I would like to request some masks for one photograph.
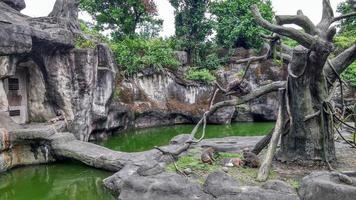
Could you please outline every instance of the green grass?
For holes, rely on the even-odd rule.
[[[198,176],[197,182],[203,184],[207,176],[211,173],[218,170],[222,170],[222,166],[220,165],[220,161],[225,158],[243,158],[242,154],[232,153],[227,153],[221,152],[219,157],[217,158],[216,162],[212,165],[201,163],[199,155],[200,155],[199,150],[194,149],[190,151],[187,155],[180,157],[176,164],[179,170],[184,170],[188,168],[192,170],[192,172]],[[234,178],[243,185],[261,185],[262,183],[255,181],[258,173],[258,168],[233,167],[230,167],[228,173],[228,174]],[[176,168],[172,162],[171,164],[167,165],[166,170],[170,172],[176,172]],[[269,179],[277,179],[278,175],[275,171],[271,170],[269,177]],[[298,182],[292,182],[291,180],[290,184],[294,187],[298,187]]]

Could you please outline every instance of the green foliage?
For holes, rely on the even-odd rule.
[[[356,44],[356,16],[353,16],[342,20],[339,26],[340,30],[338,34],[334,39],[334,44],[335,44],[337,48],[336,52],[338,53],[352,45]],[[356,86],[356,62],[353,62],[341,75],[344,80],[348,82],[353,86]],[[353,12],[353,10],[352,6],[349,1],[344,1],[339,4],[336,10],[342,14],[347,14]]]
[[[356,62],[353,62],[341,75],[342,79],[348,82],[353,86],[356,87]]]
[[[111,30],[113,38],[117,40],[122,38],[126,36],[131,36],[135,35],[135,32],[140,24],[142,25],[145,23],[158,23],[158,21],[153,17],[157,16],[157,11],[156,6],[153,0],[80,0],[80,8],[82,11],[86,11],[93,16],[97,23],[97,27],[101,30]]]
[[[83,49],[86,48],[95,48],[96,44],[92,40],[84,38],[83,36],[80,36],[76,37],[74,42],[75,44],[75,48]]]
[[[221,166],[220,163],[222,159],[227,158],[242,158],[242,154],[231,153],[227,153],[219,152],[220,155],[212,165],[202,163],[199,157],[198,158],[199,153],[190,153],[189,154],[181,157],[176,162],[178,169],[183,170],[188,168],[192,170],[198,176],[198,180],[200,183],[204,183],[206,176],[214,171],[221,170]],[[261,183],[255,181],[258,172],[258,168],[231,167],[228,173],[234,178],[243,184],[250,185],[258,185]],[[165,170],[172,172],[176,172],[176,169],[173,163],[167,166]],[[269,176],[271,179],[275,179],[278,177],[277,172],[271,171]]]
[[[255,21],[252,14],[250,9],[251,5],[256,4],[259,8],[263,17],[270,21],[273,19],[274,14],[272,8],[271,1],[267,0],[220,0],[216,1],[213,1],[210,6],[210,11],[216,18],[215,27],[217,34],[216,38],[218,43],[223,46],[228,48],[233,47],[237,47],[241,46],[247,48],[259,48],[263,43],[263,39],[259,36],[262,34],[267,34],[266,30],[259,26]]]
[[[128,38],[128,37],[120,41],[116,41],[111,44],[112,49],[116,57],[116,61],[122,68],[126,74],[131,75],[145,68],[152,67],[158,70],[165,68],[177,68],[180,64],[173,54],[173,50],[165,40],[159,39]]]
[[[190,68],[186,73],[186,75],[185,75],[188,80],[191,80],[203,82],[208,84],[212,84],[216,79],[214,75],[212,75],[210,71],[207,69],[202,69]]]
[[[282,39],[282,43],[292,48],[293,48],[299,45],[298,42],[297,42],[294,40],[287,37],[283,37]]]
[[[356,26],[354,30],[350,30],[342,32],[335,37],[334,39],[334,43],[338,49],[343,49],[347,48],[356,43]]]
[[[180,158],[176,163],[177,167],[181,169],[189,168],[195,171],[200,171],[211,172],[218,169],[219,167],[216,165],[210,165],[202,163],[199,159],[191,155],[187,155]],[[172,164],[171,164],[167,166],[167,170],[173,172],[175,172],[175,166]]]
[[[78,35],[75,39],[75,48],[95,48],[96,44],[96,42],[106,42],[107,40],[107,38],[101,34],[100,33],[97,29],[96,31],[93,27],[90,27],[90,24],[80,20],[80,28],[83,33],[82,35]]]
[[[340,33],[347,32],[347,31],[351,31],[355,32],[356,28],[356,16],[352,16],[342,20],[339,26],[340,28]],[[338,4],[337,8],[337,12],[341,13],[342,14],[346,14],[350,13],[354,11],[351,4],[349,0],[345,1],[344,1],[339,4]]]
[[[176,37],[183,41],[182,45],[183,49],[188,52],[189,58],[191,62],[195,62],[194,59],[200,53],[197,51],[207,38],[207,36],[211,34],[212,29],[212,25],[210,20],[206,18],[205,14],[207,10],[209,0],[168,0],[175,9],[175,23]]]

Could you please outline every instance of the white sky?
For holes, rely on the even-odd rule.
[[[321,18],[322,6],[322,0],[272,0],[274,11],[278,14],[294,14],[300,9],[315,23],[319,22]],[[155,0],[158,7],[159,17],[164,20],[163,29],[160,36],[170,36],[174,34],[174,10],[171,6],[168,0]],[[36,17],[45,16],[49,14],[53,7],[55,0],[25,0],[26,4],[26,8],[21,12],[32,17]],[[335,11],[336,9],[336,5],[344,0],[331,0],[331,3]],[[83,15],[79,15],[81,19],[88,20],[87,16]]]

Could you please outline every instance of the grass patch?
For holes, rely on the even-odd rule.
[[[200,158],[200,154],[190,152],[190,154],[180,157],[176,163],[177,167],[181,170],[187,169],[187,168],[191,169],[193,173],[197,175],[197,179],[199,183],[203,183],[208,175],[214,171],[221,170],[222,166],[220,164],[221,160],[225,158],[240,158],[244,157],[240,154],[234,153],[228,153],[220,152],[219,155],[213,165],[205,164],[201,162]],[[260,183],[255,180],[258,172],[258,168],[231,167],[230,166],[228,173],[243,185],[260,185]],[[166,170],[170,172],[176,172],[175,166],[172,162],[171,164],[167,165]],[[274,179],[278,177],[277,173],[271,170],[270,175],[270,179]]]
[[[300,186],[300,182],[294,179],[288,179],[285,181],[293,187],[293,188],[297,190],[297,188],[298,190]]]

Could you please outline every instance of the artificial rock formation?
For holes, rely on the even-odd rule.
[[[207,109],[215,87],[184,80],[184,67],[176,71],[163,71],[159,72],[149,69],[144,70],[134,76],[125,79],[116,76],[117,68],[112,54],[107,46],[99,43],[94,49],[74,49],[74,42],[76,37],[82,34],[78,28],[77,14],[78,10],[78,0],[57,0],[52,12],[47,17],[31,18],[20,13],[23,1],[14,1],[2,0],[0,4],[0,71],[0,110],[10,115],[19,115],[15,111],[20,112],[20,117],[11,116],[18,123],[45,122],[63,113],[68,124],[68,131],[73,132],[78,139],[85,141],[104,135],[109,131],[134,127],[144,127],[182,123],[195,123]],[[256,109],[256,104],[247,105],[248,109],[244,114],[249,116],[242,120],[250,120],[258,119],[269,120],[274,118],[274,114],[269,110],[261,107],[259,102]],[[211,123],[228,124],[237,116],[235,106],[221,109],[207,120]],[[218,76],[219,82],[224,84],[226,80],[235,76],[244,66],[234,66],[232,72],[223,71],[224,75]],[[19,92],[9,92],[9,86],[14,79],[19,79]],[[187,60],[186,52],[175,52],[178,59],[185,67]],[[259,74],[258,69],[262,68],[258,63],[252,68],[258,70],[250,73],[249,77]],[[276,79],[272,76],[264,78],[262,82],[250,82],[254,84],[262,84],[271,78]],[[230,99],[223,94],[219,94],[217,100]],[[257,114],[249,115],[252,109]],[[274,105],[273,97],[269,102]]]
[[[88,141],[91,133],[96,129],[94,121],[105,121],[108,114],[108,105],[111,98],[117,69],[112,54],[108,47],[99,43],[95,49],[74,49],[74,38],[79,34],[77,17],[78,7],[78,2],[74,0],[57,0],[53,10],[48,17],[30,18],[18,12],[19,9],[14,9],[15,1],[0,1],[0,28],[0,95],[0,110],[11,115],[11,110],[15,110],[21,107],[20,112],[24,117],[17,121],[21,123],[34,122],[45,122],[63,112],[68,124],[68,128],[79,140]],[[11,82],[14,78],[19,80],[20,91],[8,92]],[[21,92],[21,88],[25,88],[25,92]],[[13,99],[20,99],[20,103]],[[5,94],[7,91],[7,99]]]

